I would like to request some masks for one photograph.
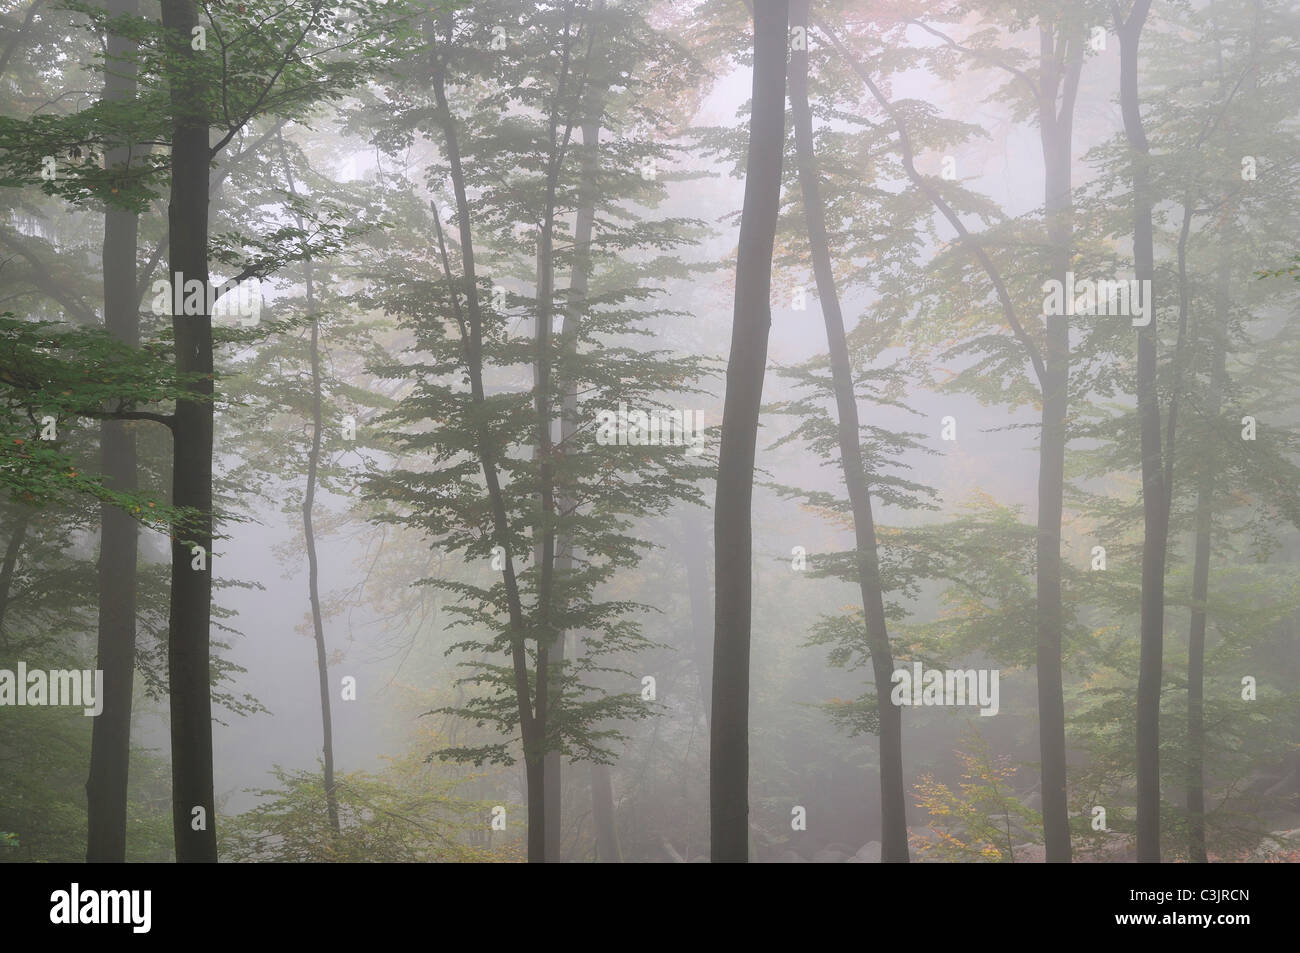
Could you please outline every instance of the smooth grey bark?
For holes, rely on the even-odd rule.
[[[710,757],[711,858],[713,862],[747,862],[749,846],[748,780],[750,657],[752,602],[752,494],[757,435],[771,319],[770,302],[772,255],[779,213],[785,132],[785,102],[788,0],[756,0],[754,7],[754,55],[751,115],[744,201],[738,247],[732,340],[727,370],[715,508],[715,630]]]

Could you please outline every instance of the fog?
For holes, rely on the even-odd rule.
[[[19,3],[4,11],[3,168],[0,513],[0,670],[105,669],[125,644],[105,723],[129,727],[129,768],[85,787],[92,759],[114,757],[92,718],[0,690],[0,860],[479,862],[1295,861],[1300,844],[1300,520],[1295,258],[1300,7],[1220,0],[1134,6],[1140,151],[1123,109],[1121,39],[1107,5],[899,3],[790,3],[784,38],[784,154],[764,220],[762,133],[763,53],[748,4],[588,0],[550,4],[363,4],[305,27],[302,49],[289,47],[303,11],[188,8],[212,45],[198,50],[156,4],[108,2],[103,16]],[[256,281],[257,321],[187,316],[120,296],[181,271],[187,229],[216,277]],[[748,542],[717,516],[744,433],[744,346],[766,334]],[[1048,282],[1150,280],[1151,327],[1126,312],[1045,316]],[[599,415],[623,404],[635,412],[697,411],[706,425],[702,454],[683,444],[597,440]],[[184,509],[204,510],[180,427],[209,414],[212,532]],[[184,95],[203,106],[212,164],[183,163]],[[865,494],[846,493],[846,436],[842,387],[854,394]],[[124,581],[109,554],[109,511],[129,514],[139,561]],[[877,683],[883,649],[887,672],[939,671],[937,694]],[[769,229],[771,282],[754,284],[741,218],[750,237]],[[719,772],[719,738],[748,738],[747,775]],[[815,149],[798,141],[797,71],[807,83]],[[808,173],[819,184],[828,269],[820,275]],[[221,25],[233,36],[262,37],[216,73]],[[168,643],[208,675],[203,695],[168,662]],[[1039,438],[1059,410],[1061,473]],[[966,671],[997,700],[951,693]],[[891,717],[900,719],[901,770],[888,759]],[[131,483],[108,463],[125,433]],[[740,820],[710,809],[711,778]],[[847,366],[830,357],[841,312]],[[748,671],[728,661],[743,627]],[[722,610],[738,591],[753,624]],[[142,25],[128,50],[119,16]],[[1154,257],[1143,265],[1143,208]]]

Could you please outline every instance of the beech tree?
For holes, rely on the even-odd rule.
[[[757,0],[753,9],[754,60],[748,157],[745,169],[745,196],[737,254],[735,307],[721,435],[715,507],[715,634],[710,728],[711,846],[713,862],[747,862],[749,853],[749,671],[752,595],[751,591],[752,533],[750,521],[756,444],[771,317],[770,305],[772,254],[779,211],[784,140],[788,7],[786,0]]]
[[[548,754],[607,763],[619,720],[649,714],[638,696],[591,680],[643,644],[631,601],[597,598],[597,587],[638,562],[644,545],[630,533],[633,518],[661,512],[675,500],[694,498],[705,467],[680,447],[609,443],[598,420],[624,406],[664,415],[669,397],[691,393],[699,361],[676,361],[626,342],[648,320],[672,315],[650,305],[656,293],[634,280],[593,291],[586,256],[675,249],[699,226],[683,219],[614,224],[618,202],[653,200],[660,186],[639,170],[670,153],[648,135],[620,145],[597,167],[605,91],[627,68],[628,49],[617,46],[618,28],[632,13],[573,3],[534,12],[499,52],[491,47],[494,8],[426,16],[421,25],[427,47],[413,64],[420,91],[434,100],[376,135],[394,151],[425,135],[440,147],[439,162],[426,174],[431,185],[451,184],[446,218],[436,195],[424,219],[434,239],[418,296],[396,261],[366,296],[413,333],[417,355],[382,370],[384,376],[419,384],[385,420],[398,427],[389,436],[411,464],[371,479],[371,492],[392,510],[382,518],[420,529],[444,550],[487,561],[502,582],[430,580],[462,598],[454,612],[478,632],[450,648],[471,653],[463,684],[480,690],[445,712],[494,729],[497,738],[440,749],[440,758],[477,764],[512,764],[517,737],[525,765],[529,861],[558,860],[559,843],[545,831],[558,822],[555,785],[546,781]],[[510,337],[510,321],[516,308],[534,319],[531,339]],[[561,645],[565,632],[582,632],[582,653],[574,658]],[[491,82],[497,99],[470,99],[474,81]],[[571,268],[567,295],[555,291],[557,263]],[[649,114],[631,97],[624,116],[645,121]],[[501,124],[502,103],[514,105],[517,119]],[[527,364],[533,385],[521,391],[518,372]],[[483,259],[496,271],[490,282],[479,270]],[[566,315],[560,335],[551,327],[558,311]],[[610,215],[594,239],[595,215]],[[415,468],[424,455],[436,468]],[[520,240],[533,260],[517,255]]]

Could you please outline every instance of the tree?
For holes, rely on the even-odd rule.
[[[711,849],[713,862],[747,862],[749,851],[749,671],[752,599],[752,540],[751,513],[755,453],[771,316],[771,262],[779,211],[784,141],[787,33],[789,5],[785,0],[756,0],[753,11],[754,57],[749,144],[736,271],[736,288],[731,349],[728,361],[715,505],[715,632],[710,737],[710,785]]]
[[[676,361],[632,343],[643,322],[670,312],[639,307],[657,293],[634,282],[582,295],[570,282],[570,309],[561,335],[554,334],[556,263],[580,269],[595,240],[565,242],[568,212],[582,222],[594,194],[584,186],[598,139],[601,93],[617,63],[606,22],[629,14],[570,3],[529,13],[502,51],[490,47],[494,8],[423,18],[427,50],[413,64],[415,96],[434,99],[375,132],[385,147],[396,150],[432,133],[440,142],[440,161],[425,173],[434,194],[424,224],[436,239],[428,261],[436,277],[410,273],[407,261],[392,261],[366,297],[398,317],[415,338],[409,361],[384,367],[384,377],[414,380],[412,392],[385,418],[405,464],[371,480],[372,495],[390,508],[381,519],[417,528],[445,550],[490,563],[501,582],[429,580],[461,597],[455,613],[481,632],[450,647],[470,654],[461,684],[479,691],[442,711],[494,729],[495,738],[443,748],[438,757],[472,763],[514,763],[517,739],[525,767],[530,862],[547,859],[547,754],[607,763],[619,720],[649,714],[639,697],[615,686],[629,677],[607,657],[641,648],[636,603],[596,594],[619,570],[636,565],[646,544],[629,533],[631,521],[697,495],[694,484],[706,470],[677,447],[605,440],[610,423],[591,426],[621,406],[665,409],[667,396],[691,392],[699,361]],[[653,199],[661,186],[640,176],[637,165],[670,152],[647,136],[613,152],[593,214],[620,201]],[[679,219],[604,226],[600,243],[629,255],[643,249],[670,250],[691,240],[696,224]],[[535,321],[531,339],[510,336],[510,311],[522,305]],[[583,633],[581,655],[571,659],[557,648],[564,632]],[[448,181],[454,198],[445,216],[436,195]],[[518,372],[526,364],[532,372],[532,388],[521,392]],[[591,126],[580,153],[570,144],[582,126]],[[645,113],[631,85],[629,114]],[[584,678],[603,671],[612,683],[607,688]],[[490,285],[479,268],[485,259],[495,270]],[[516,282],[536,289],[531,298],[512,289]],[[504,103],[518,107],[506,123],[500,117]],[[455,236],[444,233],[444,218],[454,220]],[[486,101],[477,83],[493,91]]]
[[[1137,705],[1137,821],[1139,862],[1160,862],[1160,834],[1159,716],[1162,676],[1165,553],[1168,527],[1165,478],[1162,461],[1161,413],[1157,388],[1157,326],[1154,316],[1148,325],[1138,331],[1137,387],[1140,423],[1144,527],[1142,567],[1141,653]],[[1120,100],[1125,132],[1131,151],[1134,228],[1134,263],[1138,282],[1152,282],[1154,275],[1152,206],[1148,148],[1141,115],[1138,82],[1138,57],[1140,37],[1150,6],[1150,0],[1136,0],[1126,17],[1115,7],[1115,27],[1121,43]],[[1144,285],[1151,290],[1149,300],[1154,304],[1154,284]]]
[[[88,811],[87,861],[118,862],[125,861],[128,780],[136,630],[137,525],[131,515],[107,503],[101,505],[101,530],[99,564],[98,668],[104,671],[105,687],[104,710],[95,722],[86,790]],[[140,295],[136,281],[138,217],[133,210],[111,205],[104,212],[103,266],[105,327],[113,338],[133,348],[140,344]],[[124,421],[106,420],[101,425],[101,467],[108,486],[129,492],[137,488],[135,436]],[[106,104],[129,100],[136,94],[135,42],[110,28],[107,39],[104,97]],[[132,162],[132,145],[127,143],[105,153],[105,164],[124,170]],[[136,16],[137,0],[111,0],[106,7],[110,18]]]
[[[852,508],[858,563],[858,576],[876,686],[890,685],[894,667],[887,629],[869,484],[859,441],[860,428],[848,346],[831,264],[831,254],[813,149],[812,118],[808,100],[808,54],[806,42],[791,55],[790,96],[797,148],[798,164],[814,272],[826,327],[839,425],[839,453]],[[889,702],[886,692],[878,690],[882,819],[882,862],[907,862],[908,858],[906,807],[903,778],[901,709]],[[809,0],[794,0],[790,22],[807,33]]]

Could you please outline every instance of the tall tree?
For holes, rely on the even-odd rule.
[[[126,856],[127,800],[136,633],[137,524],[132,515],[105,502],[102,506],[99,566],[98,668],[104,672],[104,708],[94,722],[89,775],[86,784],[88,825],[87,860],[91,862],[123,862]],[[109,204],[104,215],[103,270],[105,328],[113,338],[132,348],[140,343],[139,313],[140,299],[136,277],[138,217],[134,210]],[[136,490],[136,445],[131,423],[106,419],[101,426],[101,466],[107,485],[126,492]],[[136,43],[109,26],[103,102],[107,104],[131,100],[136,95]],[[106,167],[124,175],[131,162],[133,144],[128,142],[105,152]],[[108,0],[109,18],[135,16],[138,10],[137,0]]]
[[[858,566],[857,573],[877,689],[880,747],[880,777],[882,813],[881,862],[892,863],[909,861],[902,751],[902,709],[892,703],[883,686],[892,684],[893,661],[887,627],[869,479],[863,462],[856,394],[842,314],[832,266],[831,251],[814,152],[812,117],[808,93],[808,51],[806,42],[796,46],[791,55],[789,86],[798,166],[814,273],[826,330],[837,410],[840,461],[851,504]],[[790,11],[791,25],[808,34],[809,0],[793,0]]]
[[[771,321],[771,286],[772,256],[779,213],[784,152],[788,0],[755,0],[753,11],[753,71],[749,142],[737,259],[731,348],[728,360],[715,506],[715,631],[710,752],[710,801],[711,857],[714,862],[747,862],[749,853],[749,682],[752,607],[752,535],[751,514],[756,443]]]
[[[335,786],[334,745],[328,660],[319,582],[319,564],[313,513],[322,458],[322,446],[324,438],[321,331],[316,299],[316,284],[312,260],[309,256],[303,260],[303,274],[306,316],[310,323],[309,359],[310,373],[310,446],[307,457],[307,480],[302,505],[303,532],[308,562],[308,589],[313,635],[316,650],[323,744],[323,772],[329,823],[336,835],[340,832],[338,799]],[[281,134],[277,133],[280,154],[285,168],[286,184],[291,196],[298,197],[292,166]],[[295,220],[299,231],[305,231],[305,223],[301,214],[295,211]]]
[[[1065,618],[1062,594],[1061,528],[1063,515],[1070,359],[1070,327],[1064,315],[1047,322],[1041,415],[1036,564],[1037,594],[1037,670],[1042,813],[1047,863],[1069,862],[1072,857],[1067,799],[1066,742],[1062,653]],[[1040,59],[1037,91],[1040,141],[1045,172],[1044,211],[1052,276],[1064,285],[1071,266],[1072,208],[1071,168],[1074,108],[1084,59],[1082,27],[1067,18],[1058,31],[1045,23],[1040,25]]]
[[[661,293],[635,280],[582,290],[583,257],[598,251],[601,262],[642,259],[644,249],[670,250],[692,241],[700,224],[687,219],[627,220],[622,203],[657,204],[663,186],[640,171],[673,152],[639,129],[659,127],[642,82],[626,83],[629,58],[674,45],[660,33],[620,53],[612,45],[626,21],[643,22],[643,11],[577,3],[530,10],[501,45],[492,39],[501,9],[488,6],[423,18],[426,45],[410,69],[419,79],[395,78],[420,106],[385,121],[375,133],[385,148],[402,153],[417,134],[439,142],[440,158],[424,174],[435,196],[450,184],[451,212],[431,202],[432,261],[440,280],[405,277],[406,261],[394,260],[377,278],[371,295],[413,332],[419,348],[414,361],[383,370],[385,376],[420,382],[387,419],[413,427],[393,436],[410,461],[371,482],[389,520],[415,526],[446,549],[489,560],[500,577],[492,587],[440,578],[428,580],[463,597],[453,611],[492,634],[457,642],[452,649],[474,653],[459,684],[488,687],[439,710],[498,730],[490,744],[451,744],[435,753],[453,761],[514,763],[516,740],[523,749],[530,861],[547,860],[547,826],[556,827],[554,784],[545,781],[554,751],[571,760],[610,761],[606,740],[619,737],[618,720],[651,712],[602,656],[643,646],[635,603],[598,596],[595,587],[638,562],[648,543],[629,532],[634,517],[662,512],[673,500],[698,498],[693,482],[708,472],[679,447],[607,440],[608,425],[591,426],[614,407],[664,407],[665,396],[691,389],[699,360],[667,361],[659,351],[629,345],[647,319],[675,312],[640,307]],[[595,152],[603,117],[602,91],[620,84],[619,112],[635,133],[606,152]],[[531,339],[512,336],[519,306],[536,322]],[[563,652],[559,640],[566,631],[581,636],[581,654]],[[657,267],[651,263],[609,269],[624,278]],[[518,104],[518,115],[502,124],[500,102]],[[530,390],[517,390],[523,364],[533,371]],[[555,275],[570,266],[570,288],[557,291]],[[551,327],[558,312],[566,315],[562,331]],[[437,464],[432,472],[418,467],[425,456]],[[558,841],[551,835],[549,858],[558,857]],[[600,672],[600,685],[582,678]]]
[[[577,381],[563,380],[564,364],[574,362],[589,287],[592,262],[591,247],[594,229],[599,148],[601,104],[598,97],[592,95],[586,105],[580,126],[582,136],[579,193],[573,236],[574,251],[561,339],[560,386],[563,394],[560,424],[560,447],[573,446],[579,432]],[[548,751],[545,770],[547,789],[547,862],[559,862],[562,858],[562,785],[563,759],[557,750]],[[608,775],[608,766],[592,763],[593,811],[598,824],[598,849],[603,839],[606,853],[617,855],[617,848],[609,843],[609,830],[601,830],[604,818],[612,828],[612,783]],[[564,534],[556,542],[555,572],[563,586],[575,563],[574,543],[570,534]],[[557,672],[563,669],[567,638],[561,632],[552,643],[552,661]],[[572,488],[561,487],[558,504],[562,512],[573,508],[577,502]],[[553,679],[552,698],[557,700],[562,688],[559,678]]]
[[[1212,459],[1203,460],[1198,476],[1194,534],[1194,560],[1188,644],[1187,682],[1187,779],[1188,851],[1192,862],[1207,863],[1205,808],[1205,759],[1204,694],[1206,637],[1208,617],[1206,605],[1209,593],[1212,522],[1216,475]],[[1211,377],[1208,397],[1203,412],[1208,421],[1216,420],[1221,410],[1226,368],[1229,273],[1230,262],[1226,259],[1219,265],[1212,322]]]
[[[976,244],[976,255],[998,292],[1003,314],[1032,363],[1040,400],[1036,583],[1036,652],[1043,817],[1048,862],[1069,862],[1071,853],[1066,781],[1066,756],[1062,644],[1066,622],[1062,594],[1061,532],[1063,509],[1069,380],[1069,325],[1065,316],[1050,319],[1040,343],[1025,332],[1002,278],[991,258]],[[962,44],[928,24],[910,18],[906,20],[943,41],[945,47],[1007,72],[1028,96],[1037,116],[1044,171],[1044,213],[1049,274],[1063,282],[1070,267],[1072,220],[1071,176],[1074,111],[1084,58],[1084,23],[1079,10],[1049,11],[1040,16],[1038,27],[1039,51],[1037,72],[1017,67],[1008,51]],[[909,175],[968,244],[971,235],[934,186],[909,170]],[[969,13],[965,4],[947,14],[960,21]],[[1022,11],[1010,10],[1011,19],[1019,21]]]
[[[1161,414],[1157,384],[1157,322],[1155,317],[1153,205],[1149,150],[1141,115],[1138,69],[1140,37],[1150,9],[1150,0],[1136,0],[1126,17],[1114,6],[1115,28],[1120,41],[1120,105],[1130,153],[1132,183],[1134,263],[1136,278],[1148,290],[1149,323],[1138,331],[1137,391],[1140,434],[1144,525],[1141,598],[1141,639],[1137,701],[1137,861],[1149,863],[1160,861],[1160,805],[1159,728],[1162,679],[1165,562],[1168,525],[1167,490],[1162,458]]]
[[[564,656],[564,630],[552,620],[564,608],[554,600],[558,543],[556,528],[557,489],[556,485],[552,381],[554,357],[552,344],[555,309],[555,239],[558,193],[565,156],[575,126],[581,122],[565,95],[571,86],[584,84],[586,77],[575,75],[575,33],[583,26],[575,21],[576,5],[572,0],[564,8],[559,66],[548,112],[545,151],[544,199],[538,226],[535,315],[534,399],[539,486],[537,495],[541,524],[535,548],[535,560],[539,575],[539,630],[536,683],[538,720],[545,726],[550,709],[557,704]],[[557,752],[547,751],[544,756],[540,777],[547,790],[543,798],[548,800],[545,819],[544,853],[546,862],[560,861],[561,763]],[[599,27],[595,22],[586,25],[588,53],[596,41]],[[579,104],[587,100],[582,88],[576,91]],[[561,428],[565,417],[562,399]],[[572,540],[568,541],[570,561]]]
[[[173,309],[172,323],[178,374],[203,378],[190,384],[191,397],[177,401],[171,426],[173,437],[172,502],[195,511],[191,519],[173,529],[168,655],[173,789],[173,822],[178,862],[217,862],[210,691],[210,641],[212,585],[213,363],[212,318],[205,303],[196,315]],[[168,271],[173,289],[193,280],[208,290],[209,129],[203,74],[191,43],[199,19],[196,0],[161,0],[162,23],[167,35],[168,81],[171,111],[171,183],[168,207]]]
[[[348,8],[327,8],[324,0],[314,0],[302,9],[280,7],[265,15],[242,6],[223,23],[208,10],[210,31],[199,24],[196,0],[167,0],[163,3],[164,75],[169,91],[171,146],[168,254],[177,373],[188,382],[170,423],[173,435],[172,504],[192,514],[172,531],[172,576],[168,650],[172,737],[173,813],[178,861],[216,862],[210,689],[212,595],[214,385],[209,236],[210,163],[257,118],[268,113],[290,116],[310,110],[319,100],[357,83],[364,69],[383,59],[372,34],[379,11],[363,2]],[[221,258],[245,265],[227,286],[269,274],[288,262],[309,258],[318,248],[294,230],[244,242],[240,250],[221,243]],[[356,52],[356,61],[338,61],[308,54],[325,45]],[[227,39],[223,30],[237,24],[241,34],[256,33],[261,41],[247,45]],[[220,57],[206,49],[209,31],[220,44]],[[208,143],[213,125],[225,129],[215,143]],[[189,287],[201,287],[203,301],[193,301]],[[245,262],[249,245],[257,252]]]

